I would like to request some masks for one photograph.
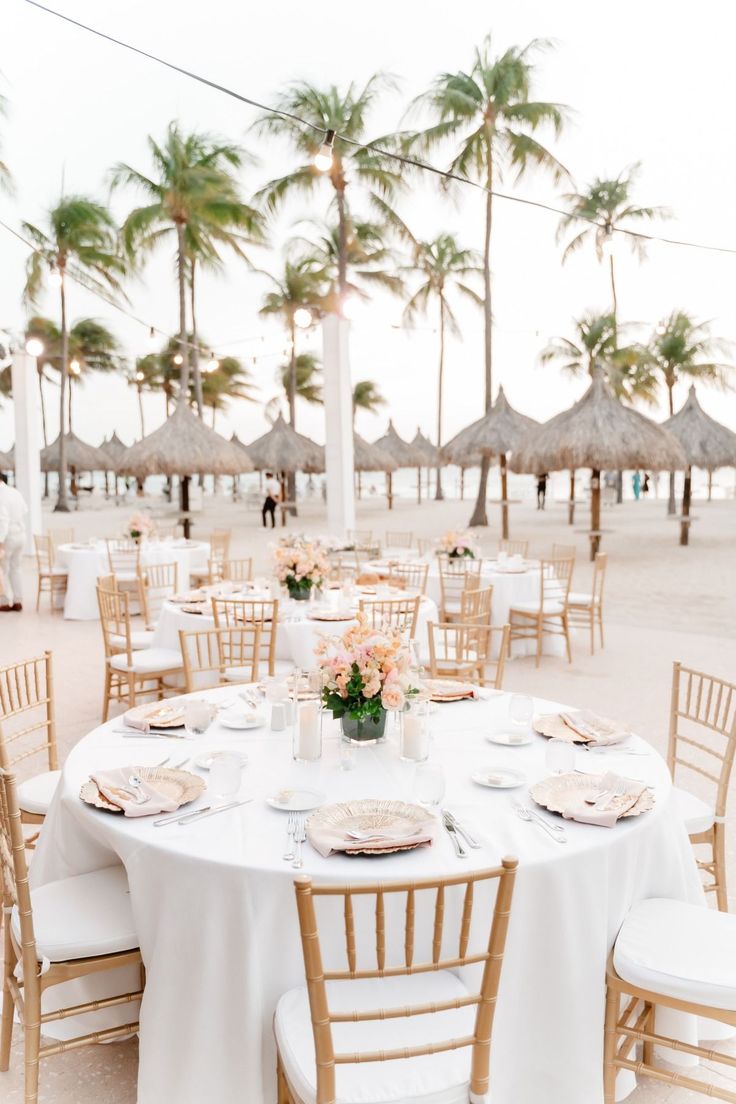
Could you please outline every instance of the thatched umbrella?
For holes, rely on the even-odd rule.
[[[699,405],[694,384],[689,391],[684,407],[662,425],[679,441],[687,462],[683,493],[680,538],[680,545],[687,545],[689,541],[692,466],[711,471],[720,467],[736,465],[736,434],[706,414]]]
[[[115,491],[117,494],[117,489],[118,473],[119,467],[128,451],[128,447],[119,437],[115,430],[109,440],[104,440],[101,447],[102,450],[110,460],[109,469],[105,469],[106,495],[108,492],[108,476],[110,471],[113,473],[115,482]]]
[[[362,482],[361,478],[362,472],[393,472],[398,466],[391,456],[377,445],[368,442],[356,432],[353,432],[354,469],[357,474],[358,495],[360,499],[362,492]]]
[[[410,443],[411,447],[420,455],[423,457],[423,464],[428,469],[433,467],[438,468],[442,462],[441,450],[429,440],[418,427],[415,437]],[[417,466],[417,502],[421,504],[421,466]],[[427,493],[429,493],[429,472],[427,472]]]
[[[238,449],[243,450],[250,459],[247,446],[238,436],[237,433],[233,432],[230,439],[230,443]],[[233,494],[233,500],[236,500],[239,494],[239,474],[233,474],[233,484],[232,488]]]
[[[389,455],[395,463],[397,468],[408,468],[420,466],[423,462],[423,454],[399,436],[391,420],[389,420],[387,430],[383,437],[377,440],[374,444]],[[386,491],[389,509],[393,509],[393,498],[392,471],[387,471],[386,476]]]
[[[286,503],[288,499],[286,476],[298,472],[310,473],[325,472],[325,449],[310,438],[295,431],[280,414],[268,431],[246,447],[255,468],[261,471],[272,471],[279,474],[282,504]],[[290,511],[296,515],[296,506],[292,503]],[[285,514],[282,510],[282,520],[285,525]]]
[[[679,444],[671,434],[639,413],[625,406],[616,399],[600,370],[596,370],[591,385],[579,401],[531,433],[511,458],[511,470],[518,472],[534,472],[584,468],[591,468],[591,560],[600,547],[600,474],[602,469],[619,470],[644,467],[656,470],[676,470],[686,467],[685,457]]]
[[[71,494],[77,496],[77,474],[82,471],[91,472],[103,472],[107,470],[109,463],[108,458],[103,449],[90,445],[78,438],[74,433],[70,432],[65,435],[66,463],[71,476]],[[59,467],[60,437],[40,451],[40,467],[42,472],[58,471]]]
[[[481,418],[461,431],[444,446],[443,453],[446,459],[461,465],[469,465],[479,456],[499,456],[501,480],[501,499],[502,537],[507,540],[509,533],[508,516],[507,469],[507,454],[516,451],[533,429],[538,428],[539,423],[515,411],[508,402],[501,386],[494,404]]]
[[[129,448],[120,466],[121,471],[143,481],[147,475],[181,476],[180,498],[185,536],[190,534],[189,507],[189,479],[194,474],[231,474],[253,470],[253,465],[244,451],[237,448],[209,427],[191,411],[186,402],[180,401],[171,415],[160,427]]]

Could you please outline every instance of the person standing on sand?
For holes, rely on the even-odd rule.
[[[633,473],[632,480],[632,484],[634,496],[636,501],[638,501],[640,496],[641,488],[641,475],[638,470]]]
[[[645,499],[646,499],[649,493],[650,487],[650,478],[649,474],[645,472],[643,480],[642,489],[642,493]]]
[[[537,476],[537,510],[545,510],[546,498],[547,482],[549,477],[547,473],[542,473]]]
[[[22,610],[22,586],[21,569],[23,549],[26,537],[26,517],[28,510],[26,503],[18,490],[7,485],[7,477],[0,473],[0,567],[0,612],[17,612]]]
[[[266,495],[262,510],[262,515],[263,527],[267,527],[267,516],[270,515],[271,523],[271,527],[275,528],[275,510],[280,497],[280,488],[279,484],[271,472],[267,472],[265,489]]]

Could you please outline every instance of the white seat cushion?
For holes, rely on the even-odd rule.
[[[136,582],[138,579],[138,574],[134,571],[119,571],[115,573],[115,578],[117,582]]]
[[[51,575],[60,577],[68,575],[68,569],[64,567],[52,567],[50,571],[42,571],[41,574],[46,575]]]
[[[538,614],[540,611],[540,606],[538,602],[531,602],[527,603],[517,603],[511,607],[511,612],[518,611],[531,614]],[[544,602],[542,609],[543,614],[561,614],[564,609],[564,603],[556,601]]]
[[[616,940],[613,962],[619,976],[634,985],[671,997],[720,1009],[736,1011],[736,917],[704,907],[667,899],[655,898],[637,904],[627,916]]]
[[[678,787],[673,787],[673,791],[678,810],[684,821],[689,835],[695,835],[707,831],[713,827],[715,819],[715,810],[702,800],[689,792]]]
[[[224,677],[226,681],[239,683],[248,682],[252,682],[252,668],[249,664],[248,666],[238,666],[226,668],[224,672]]]
[[[410,1104],[415,1101],[424,1104],[468,1104],[471,1048],[416,1058],[336,1066],[337,1104]],[[471,1008],[401,1019],[332,1025],[335,1053],[369,1051],[418,1045],[473,1034],[476,1009]],[[367,979],[327,984],[330,1011],[360,1009],[387,1008],[442,1001],[466,995],[468,990],[454,973],[445,972],[381,979]],[[313,1037],[306,988],[286,992],[278,1003],[274,1023],[277,1042],[288,1081],[304,1104],[314,1104],[316,1079]]]
[[[126,672],[131,671],[142,674],[148,671],[169,670],[181,669],[183,663],[180,652],[174,649],[158,648],[150,648],[132,653],[132,664],[128,666],[126,653],[110,657],[108,661],[111,667],[119,671]]]
[[[18,787],[18,801],[21,810],[30,813],[45,815],[51,802],[61,776],[61,771],[46,771],[20,783]]]
[[[49,883],[32,891],[33,923],[39,961],[43,956],[52,962],[109,954],[138,948],[138,938],[134,926],[126,871],[121,864],[97,871]],[[20,921],[18,910],[14,907],[11,920],[14,936],[20,941]]]
[[[148,649],[153,641],[154,635],[153,631],[143,630],[137,630],[130,633],[132,649]],[[126,648],[126,643],[125,636],[114,634],[109,638],[111,644],[115,647]]]
[[[598,603],[598,598],[594,599],[593,595],[580,592],[573,592],[569,594],[568,601],[568,605],[590,606]]]

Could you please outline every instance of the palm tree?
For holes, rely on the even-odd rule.
[[[22,223],[24,231],[36,248],[28,259],[24,297],[30,304],[37,302],[48,276],[53,273],[58,283],[60,298],[60,405],[59,491],[55,511],[69,511],[66,481],[65,412],[67,382],[69,371],[69,335],[67,319],[66,281],[70,277],[89,290],[104,297],[120,290],[120,277],[125,273],[125,263],[118,250],[113,219],[107,208],[84,195],[63,196],[47,213],[46,226],[42,228],[27,222]]]
[[[360,89],[353,82],[344,91],[333,85],[323,89],[305,82],[294,82],[277,99],[275,108],[311,123],[316,131],[291,118],[272,112],[267,113],[255,123],[261,131],[286,137],[305,161],[285,176],[270,181],[259,193],[270,211],[276,211],[287,197],[294,193],[307,193],[327,182],[331,186],[336,212],[337,293],[342,298],[347,293],[351,243],[355,225],[352,200],[353,190],[365,192],[372,207],[381,218],[391,218],[391,204],[401,185],[401,174],[385,156],[358,144],[366,141],[368,116],[381,92],[396,88],[395,80],[378,72]],[[314,157],[328,133],[334,136],[331,166],[323,172],[315,166]]]
[[[25,341],[34,338],[38,339],[42,342],[45,352],[49,350],[54,351],[55,347],[60,341],[60,331],[54,322],[41,316],[33,316],[28,320],[25,330]],[[51,381],[46,374],[47,367],[58,370],[60,363],[59,357],[54,365],[53,359],[45,359],[43,354],[36,359],[44,448],[48,445],[47,418],[43,383]],[[46,490],[44,495],[48,496],[48,471],[45,475]]]
[[[358,410],[362,410],[374,414],[378,412],[379,407],[385,406],[387,401],[380,392],[376,383],[370,380],[362,380],[356,382],[353,388],[352,398],[353,424]]]
[[[250,402],[255,401],[253,380],[250,373],[236,356],[224,356],[217,361],[217,366],[205,371],[202,382],[204,403],[212,412],[212,428],[215,429],[216,413],[227,408],[228,399],[240,399]]]
[[[412,238],[395,215],[391,221],[352,220],[348,229],[346,265],[348,273],[346,290],[364,299],[368,298],[368,290],[376,285],[394,294],[402,294],[404,290],[403,280],[397,271],[394,253],[388,242],[391,235],[398,233],[400,237]],[[309,252],[323,267],[333,293],[337,291],[339,267],[339,228],[319,221],[312,221],[312,225],[317,232],[313,239],[307,238],[302,239]]]
[[[321,381],[321,370],[318,357],[312,352],[303,352],[296,357],[296,398],[313,405],[322,404],[323,396]],[[291,392],[292,364],[290,360],[279,367],[276,372],[276,378],[288,401]],[[266,403],[264,413],[270,422],[274,421],[282,409],[281,395],[277,394]]]
[[[710,336],[708,323],[697,321],[683,310],[674,310],[669,316],[658,324],[648,346],[652,369],[660,375],[667,391],[669,417],[674,414],[674,388],[682,379],[699,380],[724,388],[728,385],[727,375],[733,366],[719,362],[714,358],[728,351],[727,344]],[[676,514],[675,488],[675,474],[671,471],[669,479],[668,515]]]
[[[470,70],[438,74],[430,88],[415,103],[429,108],[437,121],[423,132],[409,137],[408,147],[428,152],[450,139],[458,145],[449,167],[452,172],[479,182],[485,189],[485,226],[483,251],[485,355],[485,410],[490,409],[492,401],[492,270],[493,188],[510,171],[518,181],[532,166],[550,171],[556,182],[567,172],[554,155],[534,136],[539,129],[551,127],[555,135],[560,135],[567,112],[563,105],[532,99],[534,56],[550,45],[544,40],[534,39],[524,47],[513,46],[500,55],[493,55],[490,35],[475,52]],[[470,525],[487,525],[485,500],[490,457],[482,460],[478,495]]]
[[[649,403],[656,401],[655,388],[648,350],[639,344],[633,343],[621,346],[618,342],[622,327],[617,325],[615,317],[611,311],[598,313],[590,311],[578,319],[573,320],[574,338],[554,337],[540,354],[540,360],[543,365],[556,364],[567,374],[574,377],[585,375],[592,377],[596,368],[600,368],[605,374],[611,387],[618,398],[631,402],[639,398]]]
[[[122,162],[115,166],[112,173],[113,185],[130,184],[143,192],[150,202],[131,211],[122,228],[123,240],[129,256],[151,251],[162,241],[175,238],[179,313],[180,392],[188,393],[191,355],[187,335],[187,282],[193,283],[192,258],[216,264],[219,247],[224,244],[243,257],[241,242],[262,240],[262,218],[256,210],[243,202],[233,171],[240,168],[244,160],[243,151],[237,146],[207,134],[184,134],[178,124],[171,122],[162,145],[149,136],[148,143],[154,172],[150,177]],[[201,386],[195,382],[198,394]]]
[[[143,392],[153,393],[164,390],[164,375],[161,360],[156,354],[150,354],[144,357],[137,359],[134,371],[129,374],[128,381],[129,385],[135,387],[137,394],[141,434],[142,439],[145,435],[145,425],[143,401]],[[166,412],[168,417],[168,403]]]
[[[454,290],[481,307],[484,299],[465,281],[468,276],[482,275],[484,271],[480,254],[472,250],[461,248],[452,234],[442,233],[431,241],[416,241],[412,262],[403,269],[420,277],[420,284],[405,306],[403,317],[406,322],[412,322],[418,314],[428,312],[433,301],[437,302],[439,317],[439,342],[437,428],[437,448],[442,448],[443,395],[446,330],[459,336],[460,329],[448,298]],[[437,465],[435,498],[440,501],[444,498],[441,481],[441,465]]]

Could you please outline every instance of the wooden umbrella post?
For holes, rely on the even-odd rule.
[[[417,503],[421,505],[422,497],[422,485],[421,487],[422,471],[421,466],[417,466]]]
[[[392,476],[392,472],[386,472],[386,492],[388,503],[388,509],[393,510],[393,499]]]
[[[601,506],[600,490],[601,474],[599,469],[592,469],[591,476],[591,511],[590,558],[593,562],[599,550],[601,535],[600,537],[601,516],[600,504]]]
[[[465,468],[461,466],[460,473],[460,497],[461,501],[464,500],[464,494],[465,472]]]
[[[575,502],[575,471],[573,468],[570,472],[570,487],[568,509],[568,524],[573,526],[574,522]]]
[[[708,480],[707,499],[708,503],[712,501],[713,477],[713,469],[708,469]]]
[[[689,464],[685,472],[682,505],[682,511],[680,535],[680,546],[687,546],[689,542],[690,516],[692,472],[692,468]]]
[[[358,470],[357,475],[357,495],[358,499],[362,499],[362,472]]]
[[[505,541],[509,536],[508,499],[507,488],[507,458],[505,452],[501,452],[499,456],[501,483],[501,508],[502,530],[502,537]]]
[[[190,509],[189,496],[190,476],[186,475],[180,479],[180,504],[182,515],[183,532],[186,540],[190,538],[191,523],[189,512]]]

